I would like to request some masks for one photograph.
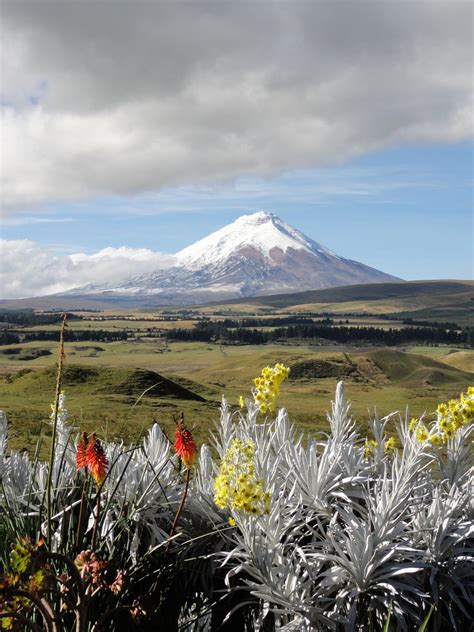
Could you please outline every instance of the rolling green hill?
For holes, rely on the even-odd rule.
[[[62,385],[65,390],[73,389],[85,392],[89,395],[111,395],[135,399],[139,397],[145,392],[148,397],[159,397],[183,400],[190,400],[204,402],[204,398],[191,390],[155,372],[142,369],[127,369],[96,367],[96,368],[77,365],[69,365],[64,368]],[[10,383],[14,382],[18,388],[30,393],[54,392],[56,381],[56,367],[52,366],[39,371],[24,371],[10,378]],[[188,381],[189,386],[194,384]]]
[[[120,437],[127,442],[136,439],[156,418],[171,437],[178,415],[183,411],[199,442],[206,441],[217,415],[222,393],[237,411],[240,394],[249,398],[253,379],[265,365],[280,361],[291,367],[290,378],[283,386],[278,405],[287,407],[293,420],[305,430],[315,431],[327,429],[326,412],[338,381],[344,378],[354,414],[364,427],[369,415],[367,406],[376,406],[378,414],[382,415],[409,406],[410,414],[417,415],[435,410],[437,403],[457,396],[474,382],[472,374],[430,357],[385,348],[347,353],[335,350],[326,352],[301,346],[236,347],[224,355],[200,344],[183,346],[173,353],[157,355],[153,369],[91,364],[95,358],[86,358],[90,364],[66,365],[63,386],[68,398],[67,404],[74,427],[97,432],[102,436]],[[0,402],[10,421],[12,446],[31,449],[40,434],[48,436],[50,432],[48,417],[55,388],[55,366],[51,364],[42,368],[26,369],[0,377]]]
[[[411,281],[413,282],[387,283],[346,286],[327,289],[302,292],[232,300],[221,305],[255,304],[264,307],[283,309],[288,308],[295,308],[303,305],[309,309],[312,304],[322,311],[326,307],[342,304],[347,304],[347,311],[356,310],[368,312],[410,312],[411,317],[418,310],[451,308],[450,317],[460,313],[464,317],[470,317],[474,323],[474,282],[466,281]],[[432,314],[420,311],[418,317],[430,317],[434,319]]]
[[[459,351],[450,353],[439,358],[439,360],[443,363],[456,368],[467,372],[474,373],[474,351]]]
[[[473,379],[472,374],[450,366],[444,363],[422,355],[407,353],[389,349],[380,349],[364,354],[366,358],[374,364],[390,382],[411,387],[448,387],[452,385],[467,386],[471,384]]]

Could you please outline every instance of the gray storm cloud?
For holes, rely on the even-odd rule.
[[[292,168],[325,165],[392,144],[404,142],[452,142],[472,136],[472,4],[467,2],[344,2],[167,2],[20,2],[7,0],[2,3],[3,76],[2,81],[2,164],[3,213],[38,206],[48,201],[78,199],[103,194],[129,195],[176,185],[222,181],[247,174],[266,175]]]

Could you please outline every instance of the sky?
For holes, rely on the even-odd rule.
[[[333,251],[404,279],[473,278],[473,4],[465,1],[373,0],[230,2],[148,2],[3,0],[1,7],[2,59],[0,89],[1,129],[1,236],[0,295],[5,298],[46,294],[102,280],[109,281],[174,264],[172,254],[242,215],[267,209]]]

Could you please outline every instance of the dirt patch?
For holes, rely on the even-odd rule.
[[[356,357],[352,357],[352,361],[360,375],[366,379],[378,385],[388,384],[389,380],[387,376],[375,362],[366,356],[358,356]]]

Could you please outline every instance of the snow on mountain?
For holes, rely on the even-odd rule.
[[[175,255],[179,265],[189,268],[200,268],[226,261],[236,252],[243,248],[254,248],[264,257],[271,258],[271,252],[273,248],[277,248],[284,252],[291,248],[295,250],[301,250],[309,253],[319,252],[336,257],[338,256],[309,238],[299,231],[293,228],[271,213],[262,211],[254,214],[242,216],[232,223],[187,247]]]
[[[262,211],[251,215],[242,216],[232,223],[187,247],[174,255],[175,265],[167,270],[160,269],[126,279],[119,283],[92,284],[66,293],[70,295],[86,295],[118,297],[150,297],[154,304],[188,304],[246,296],[252,296],[364,283],[385,282],[399,280],[394,277],[355,261],[344,259],[284,222],[272,213]]]

